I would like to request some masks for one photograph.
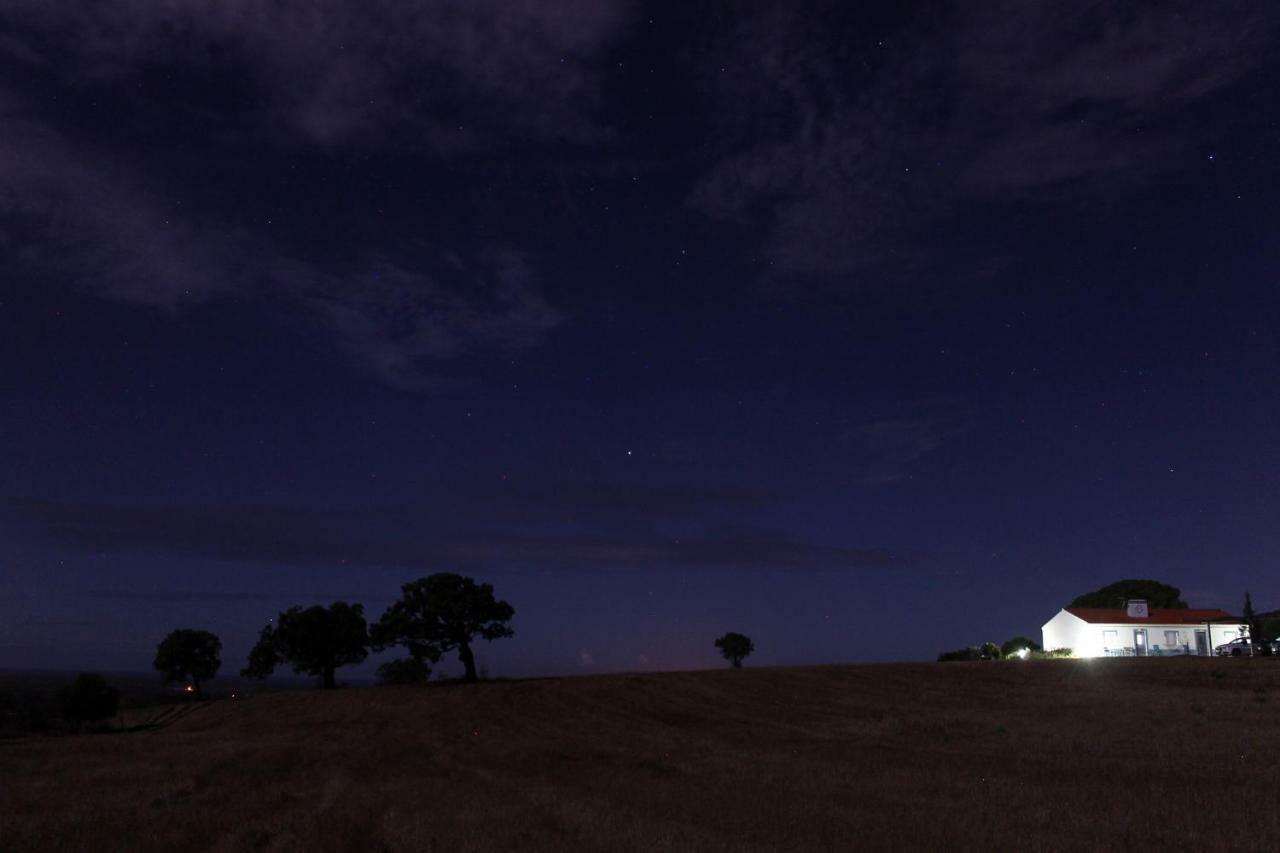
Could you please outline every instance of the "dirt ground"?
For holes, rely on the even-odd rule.
[[[0,850],[434,851],[1075,850],[1275,850],[1280,842],[1280,659],[1116,659],[758,669],[569,678],[407,688],[268,693],[249,699],[210,702],[154,731],[0,740]]]

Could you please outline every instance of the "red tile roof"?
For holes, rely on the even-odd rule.
[[[1067,607],[1066,611],[1088,623],[1133,624],[1183,624],[1202,623],[1212,621],[1241,621],[1222,610],[1218,609],[1150,609],[1148,618],[1129,616],[1124,608],[1091,608]]]

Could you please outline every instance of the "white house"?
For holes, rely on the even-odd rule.
[[[1149,609],[1145,601],[1130,600],[1125,608],[1064,608],[1041,628],[1044,649],[1069,648],[1079,657],[1187,655],[1211,656],[1216,646],[1247,634],[1247,627],[1240,619],[1218,609]]]

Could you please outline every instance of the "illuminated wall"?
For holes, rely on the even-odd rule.
[[[1178,632],[1177,643],[1189,646],[1192,654],[1196,653],[1195,631],[1207,629],[1204,623],[1178,624],[1163,624],[1153,621],[1147,624],[1119,623],[1112,624],[1087,622],[1062,609],[1042,627],[1042,644],[1045,649],[1071,648],[1077,657],[1101,657],[1107,655],[1107,649],[1131,649],[1136,648],[1134,630],[1145,630],[1147,651],[1153,655],[1158,645],[1162,651],[1170,644],[1165,632]],[[1231,623],[1210,623],[1207,627],[1209,638],[1208,644],[1210,655],[1216,646],[1242,635],[1243,625]]]

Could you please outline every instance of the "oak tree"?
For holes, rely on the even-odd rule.
[[[401,598],[389,607],[372,629],[371,635],[375,648],[381,649],[392,646],[404,646],[413,659],[436,661],[455,648],[464,667],[464,679],[469,682],[478,681],[472,644],[478,638],[488,641],[515,635],[509,624],[515,609],[507,602],[495,599],[492,585],[453,573],[436,573],[403,585]]]
[[[751,654],[754,650],[754,645],[750,638],[742,634],[734,632],[729,632],[715,640],[715,645],[720,651],[723,657],[730,662],[733,667],[740,668],[742,664],[742,660]]]
[[[163,639],[158,646],[153,666],[158,671],[162,673],[168,682],[189,682],[196,698],[202,696],[202,682],[215,677],[222,663],[220,656],[222,646],[219,638],[209,631],[192,629],[176,629]]]
[[[319,605],[304,609],[296,606],[279,614],[274,622],[264,627],[257,642],[250,653],[249,664],[241,673],[244,677],[265,678],[279,664],[289,662],[296,673],[321,676],[324,689],[336,687],[335,671],[338,667],[362,662],[368,656],[369,636],[362,605],[338,601],[326,608]]]

